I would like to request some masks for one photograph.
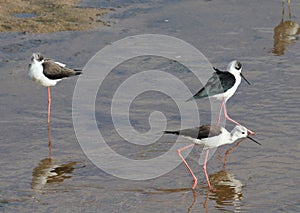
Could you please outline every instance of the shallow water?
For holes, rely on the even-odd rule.
[[[0,111],[1,115],[0,142],[1,152],[0,210],[4,212],[54,212],[253,212],[298,212],[300,208],[299,195],[299,161],[300,157],[299,132],[300,115],[299,111],[300,53],[300,46],[297,35],[285,37],[280,41],[274,39],[274,28],[281,23],[282,10],[280,1],[213,1],[137,1],[115,2],[107,7],[115,7],[116,11],[105,17],[111,23],[111,27],[104,27],[86,32],[64,32],[45,34],[1,33],[0,60]],[[262,143],[262,148],[246,140],[230,153],[225,169],[219,161],[219,155],[224,160],[225,151],[234,145],[220,147],[208,164],[208,171],[212,184],[217,191],[208,192],[202,170],[197,161],[199,157],[199,148],[193,149],[187,160],[195,172],[199,182],[194,192],[191,190],[192,178],[183,164],[163,175],[153,179],[141,181],[126,180],[111,176],[98,168],[87,158],[77,140],[72,121],[72,99],[77,77],[59,83],[52,91],[51,135],[53,150],[53,160],[49,161],[47,122],[47,93],[46,89],[32,83],[27,74],[27,68],[31,54],[37,51],[44,53],[47,57],[57,59],[72,67],[83,67],[98,50],[124,37],[145,33],[164,34],[182,39],[199,49],[213,65],[223,70],[229,61],[236,58],[242,62],[244,75],[253,85],[242,82],[237,92],[228,102],[228,114],[258,134],[253,137]],[[120,82],[130,73],[153,67],[165,70],[179,77],[195,93],[197,88],[198,81],[193,79],[193,75],[178,65],[161,59],[153,60],[145,58],[126,62],[112,73],[103,86],[103,91],[97,94],[95,116],[99,127],[115,152],[133,159],[151,159],[161,155],[174,146],[175,137],[164,136],[156,143],[145,146],[137,146],[126,143],[115,133],[109,114],[109,99]],[[164,95],[150,92],[138,97],[132,105],[132,124],[140,132],[149,130],[148,116],[150,108],[164,112],[168,120],[168,129],[177,129],[180,125],[180,117],[174,103]],[[201,123],[210,122],[210,108],[208,99],[196,101],[200,111]],[[300,3],[292,0],[292,21],[299,23]],[[93,7],[101,6],[101,2],[89,5]],[[285,19],[289,18],[286,4]],[[227,130],[234,126],[227,123]],[[90,4],[86,2],[79,3],[85,6]]]

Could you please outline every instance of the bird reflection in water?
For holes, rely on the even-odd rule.
[[[241,143],[245,141],[245,138],[241,138],[243,139],[238,140],[235,144],[225,151],[224,157],[224,161],[223,158],[223,157],[222,153],[219,153],[218,158],[218,159],[223,165],[223,170],[227,169],[226,168],[226,164],[228,160],[229,156],[230,153],[238,147]]]
[[[78,163],[74,162],[71,162],[63,164],[55,164],[52,159],[48,158],[46,158],[41,160],[38,166],[34,168],[32,175],[31,187],[34,191],[39,192],[43,192],[43,190],[46,185],[46,184],[53,183],[57,183],[62,182],[66,179],[72,178],[72,174],[74,170],[74,166]]]
[[[242,190],[243,186],[241,182],[235,178],[233,174],[226,171],[226,170],[222,170],[218,172],[209,176],[211,183],[215,186],[214,190],[206,190],[206,197],[203,206],[204,210],[205,208],[205,212],[209,212],[209,208],[212,206],[219,210],[238,212],[242,211],[241,206],[241,201],[243,197]],[[193,189],[193,200],[192,204],[188,207],[187,212],[192,212],[192,209],[201,212],[198,208],[196,204],[197,200],[197,194]],[[210,200],[216,202],[216,205],[209,205]],[[202,192],[200,197],[203,197]],[[232,207],[235,209],[228,209]]]
[[[283,55],[284,55],[287,45],[288,46],[294,43],[298,39],[297,35],[300,33],[299,26],[296,22],[291,20],[292,16],[290,1],[290,0],[286,1],[288,2],[289,18],[288,20],[284,21],[285,11],[285,0],[282,0],[282,15],[280,24],[274,28],[274,42],[273,51],[272,49],[273,54],[278,56]]]
[[[220,209],[224,208],[224,210],[225,210],[227,206],[233,206],[235,211],[240,210],[241,206],[241,201],[243,196],[242,192],[242,188],[243,186],[240,180],[235,179],[234,174],[230,173],[225,170],[222,170],[218,172],[209,176],[210,180],[214,183],[215,187],[215,191],[208,192],[208,199],[211,200],[215,201],[217,205],[216,208]]]

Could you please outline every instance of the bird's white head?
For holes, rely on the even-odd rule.
[[[233,130],[231,132],[231,137],[235,139],[234,141],[238,139],[244,138],[248,136],[248,132],[247,128],[243,126],[237,126],[239,125],[235,126]]]
[[[227,67],[227,71],[233,74],[237,74],[241,73],[242,69],[242,65],[239,61],[235,60],[233,61],[231,61],[228,65]]]
[[[231,133],[232,142],[236,141],[237,140],[242,138],[246,138],[246,137],[253,141],[254,142],[260,145],[261,145],[261,144],[252,138],[248,136],[248,129],[246,127],[237,125],[231,132],[230,135]]]
[[[240,79],[243,78],[250,86],[250,82],[245,78],[241,72],[242,70],[242,65],[239,61],[235,60],[231,62],[230,62],[227,67],[227,71],[234,75],[235,75],[235,77]]]
[[[33,53],[31,58],[31,62],[34,63],[43,63],[44,62],[44,58],[41,53]]]

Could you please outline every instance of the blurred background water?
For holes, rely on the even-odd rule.
[[[300,53],[300,46],[298,41],[300,2],[291,0],[290,8],[280,1],[260,0],[246,1],[238,0],[220,1],[216,0],[206,1],[182,0],[172,1],[135,1],[66,1],[80,9],[94,9],[107,8],[105,15],[95,17],[100,22],[90,24],[89,30],[85,29],[70,30],[62,28],[56,32],[13,31],[15,22],[4,22],[10,29],[1,31],[0,60],[0,111],[1,115],[0,142],[1,163],[0,188],[0,211],[7,212],[96,212],[281,212],[298,212],[300,207],[299,194],[299,161],[300,157],[299,132],[300,115],[299,111]],[[47,93],[46,89],[34,84],[27,76],[28,63],[32,53],[38,51],[50,58],[57,59],[71,67],[82,68],[94,54],[107,45],[124,37],[146,33],[153,33],[174,36],[187,42],[199,49],[214,66],[224,70],[231,59],[238,59],[243,65],[243,73],[252,84],[251,86],[242,82],[236,94],[228,102],[228,112],[232,117],[256,132],[255,138],[264,145],[260,147],[245,141],[232,151],[224,169],[219,160],[231,146],[222,147],[209,162],[207,168],[212,183],[218,191],[208,193],[201,167],[196,163],[200,153],[195,148],[187,159],[195,171],[200,183],[194,191],[190,190],[192,179],[183,164],[163,176],[148,181],[133,181],[120,179],[107,174],[92,164],[83,152],[76,138],[72,121],[72,98],[77,78],[66,80],[52,89],[52,110],[51,133],[53,149],[53,161],[49,160],[47,123]],[[163,154],[174,142],[174,137],[162,137],[160,142],[146,148],[127,146],[114,133],[110,134],[110,119],[102,109],[96,108],[96,119],[104,125],[103,130],[112,142],[112,146],[115,151],[133,158],[152,158]],[[192,92],[196,92],[198,83],[189,72],[167,61],[154,61],[152,65],[164,67],[171,71],[173,67],[184,82],[190,83]],[[148,120],[148,111],[131,115],[137,129],[143,131]],[[200,110],[201,120],[210,120],[210,109],[208,100],[197,101]],[[177,116],[176,106],[171,106],[170,111],[170,119],[169,128],[177,128],[181,117]],[[144,105],[149,103],[153,94],[149,93],[133,104],[133,109],[143,109]],[[106,91],[115,87],[112,83],[118,83],[122,73],[117,71],[111,74],[111,85],[107,84]],[[35,18],[30,11],[24,11],[14,17],[25,20]],[[125,63],[123,70],[130,70],[137,67],[141,61],[137,60]],[[226,128],[231,129],[234,125],[228,124]],[[100,96],[97,104],[101,105]]]

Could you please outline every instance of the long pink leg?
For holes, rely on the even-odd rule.
[[[242,125],[240,124],[234,120],[229,117],[227,113],[226,105],[224,103],[224,113],[225,119],[226,119],[240,126]],[[249,134],[251,135],[255,135],[256,133],[248,129]]]
[[[51,102],[51,98],[50,87],[48,87],[48,125],[50,122],[50,113],[51,109],[50,111]]]
[[[221,118],[222,108],[223,108],[225,103],[224,99],[223,99],[219,113],[218,121],[217,125],[218,124],[219,126]]]
[[[48,123],[48,140],[49,154],[49,158],[52,159],[52,147],[51,136],[50,123]]]
[[[223,107],[224,109],[224,113],[225,119],[226,119],[240,126],[241,126],[239,123],[229,117],[227,113],[226,105],[224,103]]]
[[[187,168],[192,176],[194,180],[194,185],[193,183],[192,189],[194,189],[196,187],[197,183],[197,179],[192,170],[189,166],[187,162],[186,162],[184,158],[181,154],[182,151],[189,148],[194,146],[194,144],[190,144],[190,145],[184,147],[177,150],[177,152],[179,156],[180,157]]]
[[[225,153],[224,159],[223,170],[227,169],[226,168],[226,164],[228,160],[228,157],[231,151],[232,151],[240,145],[240,143],[244,141],[246,139],[242,139],[235,144],[235,145],[228,149]]]
[[[207,158],[208,158],[209,149],[207,149],[206,152],[205,158],[204,162],[203,169],[206,179],[209,189],[211,185],[209,179],[209,178],[207,174],[206,167]]]

